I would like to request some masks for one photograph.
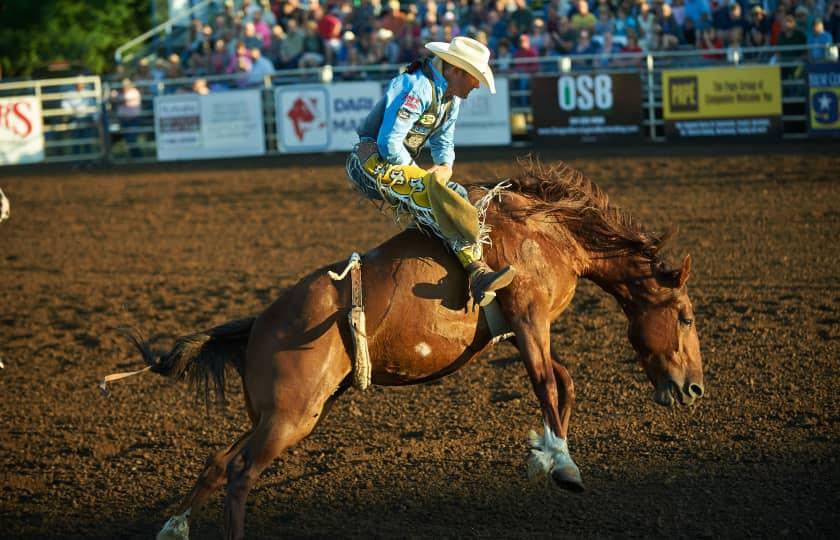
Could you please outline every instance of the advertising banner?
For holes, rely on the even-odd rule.
[[[358,140],[357,129],[382,95],[381,84],[374,82],[348,82],[325,85],[310,85],[279,87],[275,90],[275,104],[278,148],[279,152],[290,153],[338,151],[350,151]]]
[[[18,164],[39,162],[44,159],[44,141],[41,104],[38,98],[29,96],[0,98],[0,165]]]
[[[460,110],[455,131],[455,141],[456,147],[468,146],[507,145],[511,143],[510,113],[509,102],[509,87],[508,80],[503,77],[496,79],[496,94],[491,94],[484,86],[472,91],[467,99],[461,102]]]
[[[586,142],[626,137],[638,137],[641,130],[641,83],[638,73],[580,73],[562,75],[558,77],[538,77],[533,80],[532,95],[533,120],[536,133],[539,138],[560,137]]]
[[[746,66],[702,69],[665,70],[662,75],[662,97],[666,136],[671,138],[716,137],[724,136],[779,137],[782,130],[782,110],[780,68],[776,66]]]
[[[263,116],[260,89],[212,93],[208,95],[188,94],[156,97],[154,104],[157,156],[158,160],[172,160],[218,158],[261,155],[265,153],[265,138],[263,126]]]
[[[840,136],[840,82],[840,64],[832,63],[812,64],[807,67],[809,91],[808,89],[808,122],[809,136]]]

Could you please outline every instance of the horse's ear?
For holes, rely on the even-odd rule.
[[[682,266],[679,272],[678,284],[678,288],[682,288],[686,283],[690,277],[691,261],[691,255],[686,255],[682,263]]]

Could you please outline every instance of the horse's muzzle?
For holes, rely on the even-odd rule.
[[[687,381],[681,388],[675,381],[668,379],[659,384],[654,391],[653,396],[654,401],[659,404],[664,406],[669,407],[677,403],[681,405],[691,405],[704,395],[705,391],[702,383]]]

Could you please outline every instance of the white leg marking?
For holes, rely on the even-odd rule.
[[[0,222],[4,221],[10,217],[10,205],[8,200],[1,189],[0,192]]]
[[[421,342],[415,346],[414,350],[423,357],[427,357],[431,354],[432,350],[428,344],[424,342]]]
[[[544,436],[539,436],[534,430],[530,431],[528,438],[528,445],[530,449],[530,456],[528,462],[528,475],[531,480],[551,473],[554,469],[569,466],[577,467],[569,454],[567,441],[557,436],[548,425],[544,423]]]
[[[190,509],[183,513],[183,514],[171,517],[157,535],[155,540],[189,540],[189,529],[188,518],[190,513]]]

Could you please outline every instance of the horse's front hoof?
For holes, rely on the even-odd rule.
[[[171,517],[157,535],[155,540],[189,540],[189,521],[188,523],[189,510],[183,514]]]
[[[551,472],[551,476],[554,482],[562,489],[576,493],[584,492],[584,487],[578,467],[573,464],[568,464],[563,466],[554,468]]]

